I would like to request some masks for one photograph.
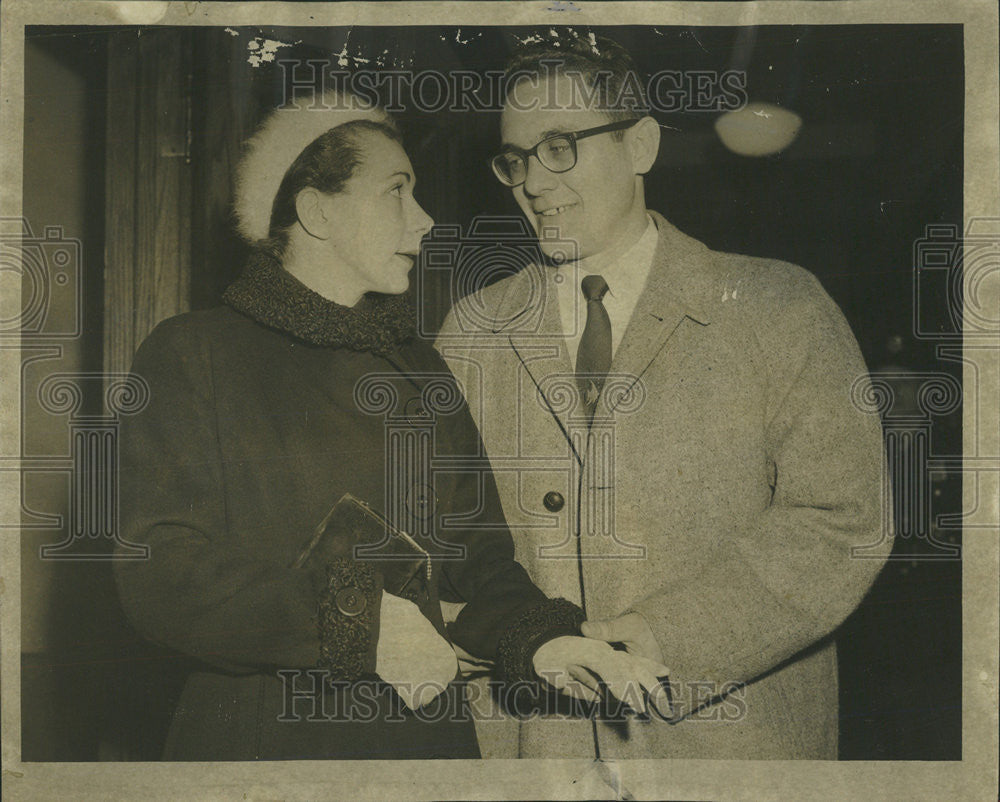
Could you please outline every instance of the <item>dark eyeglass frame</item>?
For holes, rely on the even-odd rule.
[[[638,123],[641,118],[635,118],[613,122],[599,126],[572,132],[558,132],[545,137],[528,150],[524,150],[511,146],[504,148],[502,152],[490,158],[490,165],[497,179],[506,186],[513,188],[522,185],[526,179],[529,160],[533,155],[544,168],[554,173],[564,173],[574,168],[578,160],[577,142],[582,139],[604,133],[628,129]],[[562,169],[554,169],[548,166],[538,155],[539,148],[555,139],[565,139],[569,142],[573,157],[571,166]],[[509,154],[516,154],[521,158],[525,166],[525,178],[515,183],[511,183],[508,179],[504,178],[502,172],[497,165],[498,160]]]

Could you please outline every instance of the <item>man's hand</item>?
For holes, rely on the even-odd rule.
[[[581,631],[585,637],[612,643],[623,643],[629,654],[649,659],[663,664],[663,654],[646,620],[638,613],[629,613],[614,619],[603,621],[587,621],[582,624]]]
[[[536,652],[533,659],[534,671],[550,684],[570,696],[589,701],[599,701],[603,684],[611,694],[641,714],[647,711],[647,694],[651,703],[661,714],[670,715],[666,692],[661,688],[658,677],[667,673],[666,667],[652,660],[612,649],[608,644],[592,639],[563,635],[545,643]]]

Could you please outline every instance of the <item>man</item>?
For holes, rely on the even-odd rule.
[[[880,424],[850,401],[865,385],[866,369],[853,336],[839,309],[809,272],[782,262],[710,251],[644,206],[644,178],[658,155],[659,126],[646,109],[629,55],[614,42],[564,37],[516,55],[501,120],[502,149],[492,165],[537,233],[548,263],[527,268],[458,302],[443,327],[437,345],[462,384],[491,460],[520,561],[545,593],[579,602],[588,617],[582,632],[666,665],[674,704],[670,717],[534,717],[521,722],[515,742],[495,743],[496,726],[481,726],[484,753],[530,757],[834,759],[837,755],[838,703],[836,653],[831,634],[861,600],[881,566],[881,560],[851,559],[851,547],[892,541],[882,526]]]

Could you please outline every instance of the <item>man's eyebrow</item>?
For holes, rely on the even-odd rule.
[[[565,134],[571,131],[573,129],[565,128],[551,128],[542,132],[536,143],[541,141],[551,136],[559,134]],[[512,150],[522,150],[521,148],[508,142],[502,143],[501,149],[505,151]]]
[[[385,180],[390,180],[398,176],[405,178],[408,183],[413,183],[413,176],[409,172],[405,171],[396,171],[388,176]]]

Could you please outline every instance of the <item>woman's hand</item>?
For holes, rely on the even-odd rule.
[[[671,715],[667,691],[661,686],[658,678],[669,674],[667,667],[656,661],[613,649],[607,642],[576,636],[562,636],[546,642],[535,653],[533,663],[536,674],[556,688],[573,697],[590,701],[598,701],[603,685],[616,698],[641,713],[647,712],[647,700],[663,717]]]
[[[456,676],[457,660],[451,645],[442,637],[414,603],[387,592],[382,592],[380,627],[376,658],[376,673],[386,682],[393,686],[408,708],[415,710],[435,699]]]
[[[662,662],[663,657],[662,652],[651,629],[643,616],[638,613],[628,613],[617,618],[604,621],[584,621],[581,627],[581,632],[585,637],[604,641],[610,643],[623,643],[628,653]]]

